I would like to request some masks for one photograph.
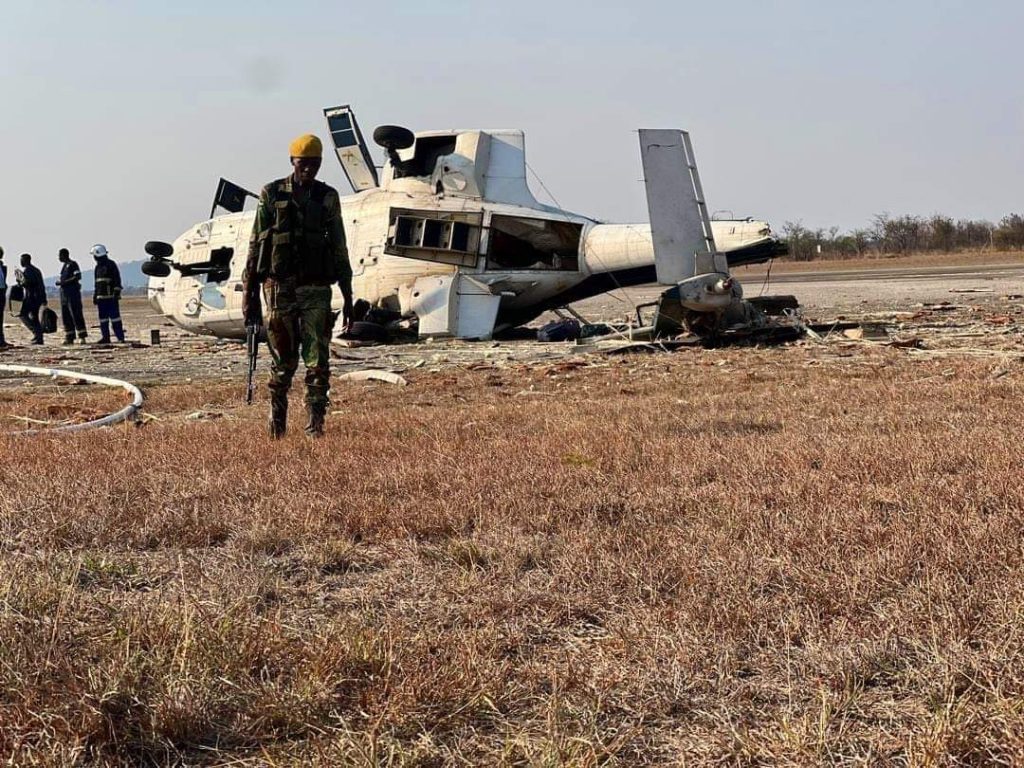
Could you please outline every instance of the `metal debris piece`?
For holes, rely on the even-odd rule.
[[[890,346],[895,348],[918,349],[925,349],[925,345],[922,339],[917,337],[904,338],[894,337],[890,342]]]
[[[190,413],[183,418],[189,421],[212,420],[222,418],[223,418],[225,414],[221,412],[210,410],[199,410]]]
[[[401,386],[405,386],[408,384],[407,380],[397,374],[387,371],[372,369],[367,369],[344,374],[338,377],[339,380],[360,382],[365,381],[378,381]]]

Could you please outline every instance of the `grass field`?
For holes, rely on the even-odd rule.
[[[18,431],[76,424],[96,419],[120,409],[130,402],[131,398],[122,390],[98,385],[87,385],[69,380],[59,380],[55,383],[48,378],[24,376],[19,386],[0,389],[0,431]]]
[[[978,265],[1018,265],[1024,262],[1024,252],[980,250],[949,253],[923,253],[904,255],[882,254],[856,259],[820,259],[808,261],[794,261],[787,258],[774,260],[771,267],[774,274],[908,268],[951,267]],[[735,269],[735,274],[741,278],[764,273],[767,265],[761,264]]]
[[[1010,765],[1024,762],[1024,489],[1021,485],[1024,365],[996,372],[990,359],[912,360],[893,348],[825,356],[794,347],[770,350],[684,351],[674,355],[409,375],[410,387],[337,386],[326,439],[303,439],[296,398],[292,435],[277,445],[262,437],[265,402],[246,410],[239,384],[170,385],[148,391],[147,411],[158,420],[63,438],[0,439],[0,764],[473,765],[785,764]],[[212,418],[185,419],[199,408]]]

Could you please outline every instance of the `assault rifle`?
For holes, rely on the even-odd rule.
[[[246,292],[244,297],[246,324],[246,346],[248,362],[246,404],[252,404],[255,387],[255,377],[257,357],[259,348],[259,338],[262,332],[263,317],[260,296],[260,287],[262,281],[251,283],[247,268],[243,275],[243,283]],[[270,229],[262,233],[258,239],[259,257],[257,261],[257,275],[266,275],[269,270],[271,244]]]
[[[258,351],[259,349],[259,338],[262,328],[261,323],[257,322],[252,324],[246,325],[246,346],[248,362],[247,380],[246,405],[252,405],[255,388],[255,377]]]

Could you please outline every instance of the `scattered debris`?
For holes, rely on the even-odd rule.
[[[367,369],[344,374],[338,377],[339,380],[344,381],[364,382],[367,381],[378,381],[401,386],[406,386],[408,383],[406,379],[399,375],[389,371],[371,369]]]
[[[579,321],[574,318],[568,318],[553,321],[544,325],[537,332],[537,340],[540,342],[559,342],[574,341],[581,338],[581,325]]]
[[[184,419],[190,421],[213,420],[222,418],[226,415],[223,412],[203,409],[192,412],[186,415]]]
[[[701,346],[701,340],[695,337],[679,339],[652,341],[632,341],[620,339],[599,340],[592,343],[595,350],[610,355],[640,353],[668,352],[684,348],[696,348]]]
[[[894,337],[890,342],[890,346],[895,348],[918,349],[925,349],[925,345],[922,339],[917,337],[910,337],[906,338]]]
[[[391,337],[387,328],[382,324],[366,320],[352,323],[347,332],[340,337],[341,342],[348,342],[353,345],[365,345],[385,344],[389,342]]]

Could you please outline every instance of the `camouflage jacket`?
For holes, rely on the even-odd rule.
[[[340,200],[336,189],[316,180],[307,192],[296,188],[290,176],[270,183],[262,189],[251,236],[245,274],[246,291],[251,292],[268,277],[280,279],[294,278],[299,285],[328,285],[337,282],[351,290],[352,275],[341,214]]]

